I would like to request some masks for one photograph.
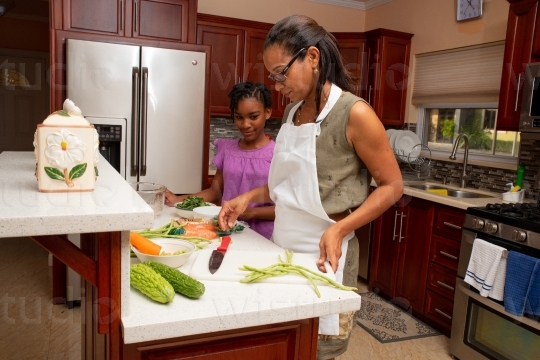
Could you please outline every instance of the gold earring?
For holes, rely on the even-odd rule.
[[[319,71],[316,67],[314,70],[315,75],[316,73],[317,75]]]

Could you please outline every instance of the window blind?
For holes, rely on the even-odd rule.
[[[504,54],[504,41],[500,41],[478,45],[416,55],[416,60],[412,103],[416,105],[422,104],[467,103],[498,102]]]

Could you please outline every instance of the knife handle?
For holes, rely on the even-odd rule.
[[[230,236],[224,236],[223,238],[222,236],[221,244],[217,249],[217,251],[226,251],[228,247],[231,240]]]

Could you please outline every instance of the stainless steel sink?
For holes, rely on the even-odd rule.
[[[422,190],[442,190],[440,189],[447,190],[452,190],[446,187],[437,185],[421,184],[416,184],[414,185],[406,185],[409,187]]]
[[[459,198],[492,198],[493,196],[478,193],[465,191],[461,190],[448,190],[448,196]]]
[[[430,190],[447,190],[447,196],[451,197],[462,198],[492,198],[493,196],[483,194],[479,193],[462,190],[457,190],[442,186],[438,185],[428,184],[416,184],[412,185],[407,185],[408,187],[425,191]]]

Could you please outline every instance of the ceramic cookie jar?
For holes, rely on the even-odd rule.
[[[91,124],[83,117],[80,109],[70,100],[66,99],[61,110],[54,112],[45,119],[42,124],[38,124],[34,137],[34,151],[36,159],[36,175],[40,192],[74,192],[93,191],[98,174],[97,163],[99,159],[99,137],[97,132]]]

